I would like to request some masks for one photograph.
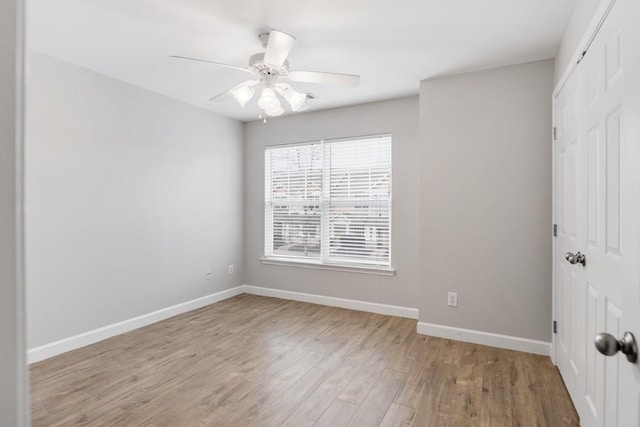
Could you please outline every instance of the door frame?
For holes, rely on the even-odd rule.
[[[554,135],[556,112],[556,99],[580,61],[608,15],[616,0],[600,0],[600,4],[592,18],[574,52],[569,63],[555,87],[552,94],[552,127],[551,131],[552,157],[552,224],[557,224],[556,211],[557,198],[556,191],[556,156],[554,146],[555,142]],[[551,330],[553,327],[553,321],[557,320],[556,289],[556,238],[555,235],[552,239],[552,308]],[[557,356],[556,335],[552,329],[552,337],[549,355],[554,365],[556,365]]]
[[[0,159],[1,166],[5,172],[0,179],[0,198],[3,204],[0,210],[0,243],[3,259],[0,259],[0,312],[2,316],[0,327],[1,345],[5,346],[0,353],[1,362],[0,367],[0,419],[12,426],[30,426],[29,386],[26,350],[24,261],[24,215],[23,182],[24,160],[24,61],[25,42],[24,38],[25,0],[10,0],[2,4],[4,14],[0,18],[0,49],[6,61],[0,66],[0,90],[3,96],[0,102],[3,113],[0,119],[0,143],[3,155]]]

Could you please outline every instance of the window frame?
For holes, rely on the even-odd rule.
[[[392,230],[393,220],[392,216],[393,206],[393,141],[391,133],[380,133],[382,134],[364,135],[342,138],[331,138],[301,142],[268,145],[264,147],[264,155],[263,159],[265,168],[263,172],[264,185],[263,236],[263,255],[259,260],[266,265],[273,265],[288,266],[317,269],[323,269],[390,276],[395,275],[395,269],[392,262]],[[331,201],[321,196],[318,201],[309,201],[293,202],[310,205],[317,204],[320,208],[320,234],[321,250],[318,258],[313,258],[302,256],[291,256],[271,254],[267,255],[267,244],[273,245],[273,220],[271,219],[271,236],[268,240],[267,220],[271,218],[268,214],[267,196],[272,189],[273,177],[268,183],[267,172],[271,176],[272,170],[267,171],[267,155],[270,150],[281,148],[292,148],[300,146],[311,146],[315,144],[320,144],[323,158],[322,173],[322,181],[323,187],[329,177],[330,167],[326,167],[326,152],[323,145],[344,142],[366,140],[376,138],[389,138],[389,197],[382,203],[388,205],[388,232],[389,236],[388,245],[388,263],[372,262],[367,262],[363,260],[342,260],[328,259],[328,241],[324,240],[324,235],[330,236],[330,213]],[[339,201],[337,204],[354,205],[360,202],[356,198],[346,201]],[[274,205],[272,200],[271,205],[271,215]]]

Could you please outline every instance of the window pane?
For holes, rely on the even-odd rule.
[[[281,256],[307,257],[316,258],[320,258],[321,242],[320,240],[321,236],[320,227],[321,221],[320,210],[320,206],[316,205],[302,205],[298,206],[284,205],[273,205],[273,254]]]
[[[356,260],[366,263],[378,264],[387,262],[389,257],[389,210],[388,205],[371,206],[367,205],[356,205],[352,206],[330,206],[329,257],[337,261],[352,261]]]
[[[367,140],[338,142],[330,144],[331,155],[330,169],[330,186],[331,200],[372,199],[384,199],[389,197],[391,189],[390,184],[391,160],[390,145],[387,140],[377,138]]]
[[[271,195],[273,200],[319,200],[322,193],[322,148],[320,144],[308,145],[275,149],[271,151]]]

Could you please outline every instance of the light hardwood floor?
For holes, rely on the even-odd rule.
[[[31,365],[33,426],[138,426],[379,426],[578,426],[578,418],[557,370],[546,357],[417,335],[414,320],[250,295],[242,295]]]

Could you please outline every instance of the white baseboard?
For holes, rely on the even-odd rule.
[[[363,301],[318,295],[256,286],[248,285],[243,285],[244,292],[249,294],[279,298],[322,305],[375,313],[413,319],[418,319],[418,309]]]
[[[551,343],[523,338],[486,332],[433,324],[422,322],[418,322],[417,327],[417,333],[420,334],[477,344],[506,349],[542,355],[549,356]]]
[[[28,350],[27,355],[28,364],[34,363],[69,351],[95,343],[103,340],[180,314],[203,307],[210,304],[230,298],[243,293],[243,286],[239,286],[225,290],[199,298],[165,308],[133,318],[86,332],[41,346]]]
[[[34,363],[72,350],[77,349],[138,328],[245,293],[311,303],[322,305],[414,319],[418,319],[418,309],[363,301],[248,285],[239,286],[159,310],[127,320],[93,330],[28,350],[27,355],[28,363]],[[492,333],[418,322],[416,333],[472,343],[549,356],[551,343]]]

